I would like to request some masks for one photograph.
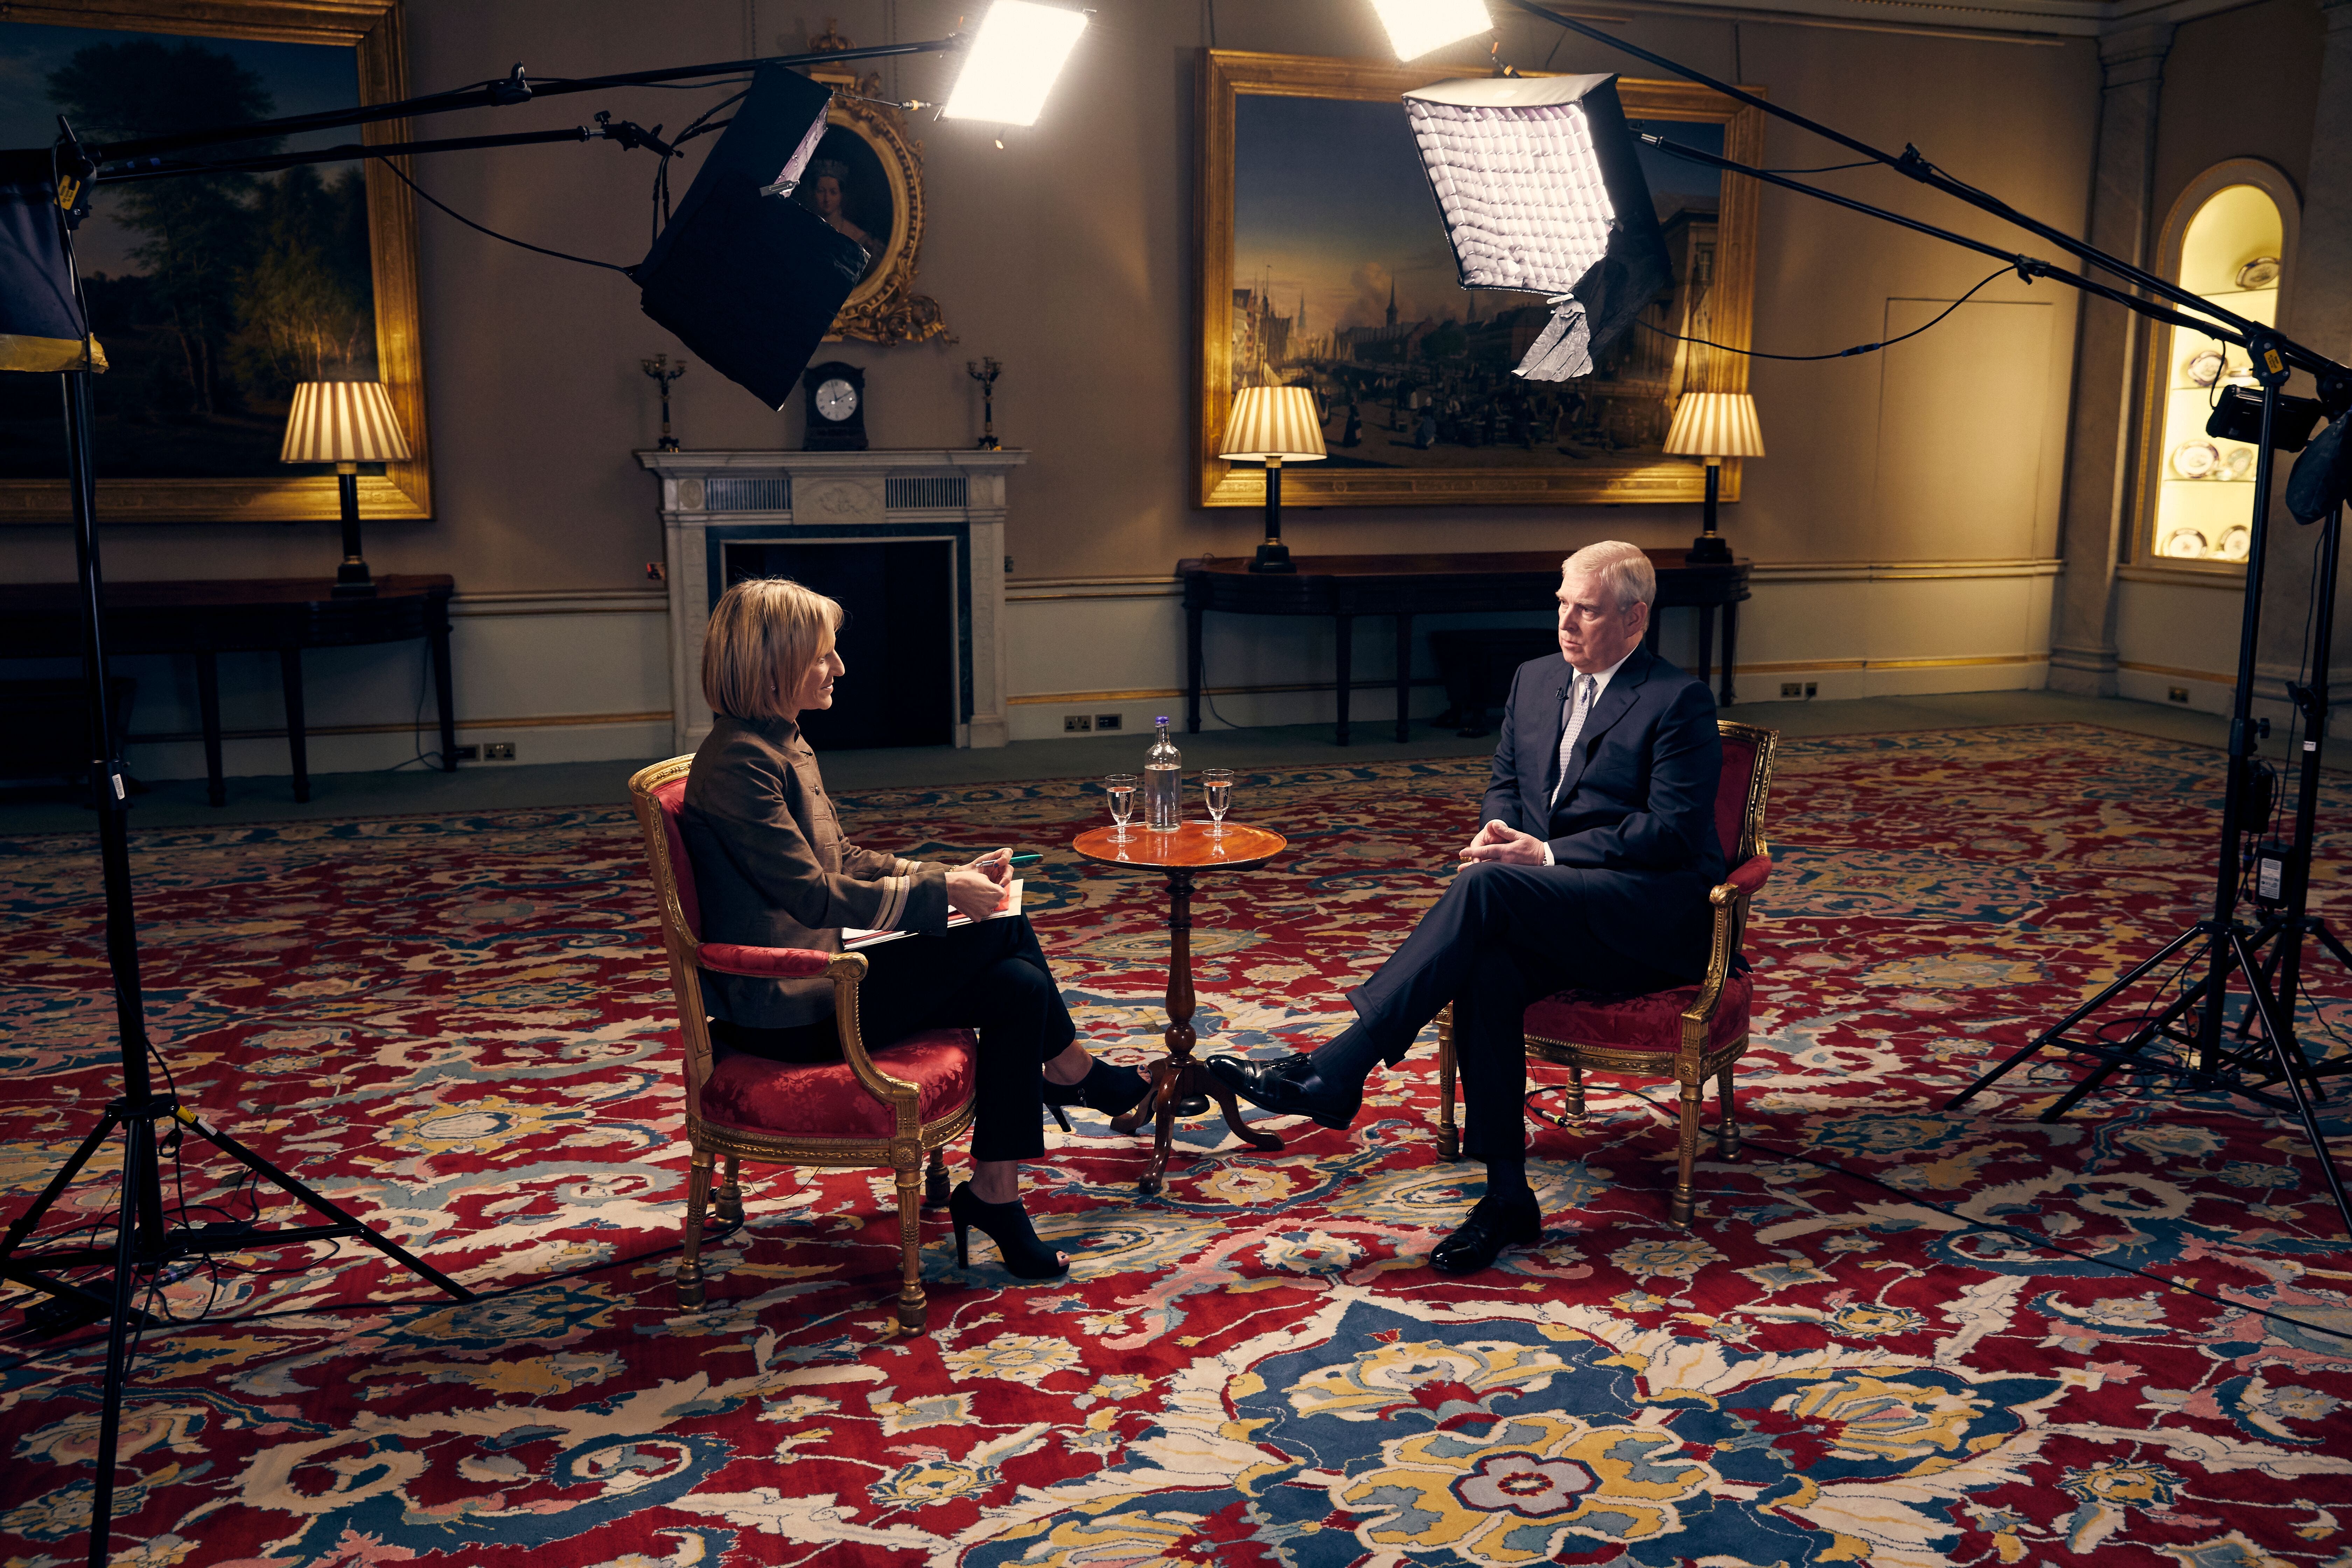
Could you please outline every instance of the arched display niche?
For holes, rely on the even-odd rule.
[[[2136,486],[2138,521],[2134,556],[2141,563],[2207,573],[2242,574],[2248,550],[2254,453],[2251,445],[2206,436],[2205,427],[2220,381],[2251,384],[2244,351],[2185,329],[2150,322]],[[2177,199],[2159,237],[2155,270],[2246,319],[2275,325],[2293,279],[2300,203],[2292,183],[2279,168],[2258,159],[2232,159],[2215,165],[2191,181]]]

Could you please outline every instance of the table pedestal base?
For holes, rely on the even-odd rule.
[[[1114,1130],[1125,1135],[1139,1131],[1148,1117],[1155,1123],[1154,1148],[1144,1174],[1139,1179],[1139,1193],[1147,1197],[1160,1192],[1172,1151],[1172,1133],[1178,1100],[1191,1095],[1205,1096],[1221,1106],[1228,1129],[1242,1141],[1263,1152],[1279,1151],[1284,1143],[1278,1135],[1251,1128],[1242,1121],[1239,1104],[1231,1090],[1210,1074],[1200,1061],[1189,1056],[1162,1056],[1150,1066],[1151,1089],[1138,1106],[1111,1120]]]

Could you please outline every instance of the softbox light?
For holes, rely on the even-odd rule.
[[[1022,126],[1034,125],[1047,95],[1088,22],[1087,13],[1022,0],[994,0],[967,48],[964,65],[940,114],[945,119],[968,119]]]
[[[1455,42],[1493,31],[1493,23],[1484,0],[1371,0],[1399,59],[1409,61]]]
[[[51,154],[46,150],[0,154],[0,371],[51,374],[84,368],[84,344],[68,260],[59,233]],[[104,355],[92,339],[89,369],[105,370]]]
[[[831,89],[782,66],[758,67],[751,89],[646,257],[631,273],[642,289],[642,309],[711,366],[779,410],[797,391],[800,376],[866,268],[864,250],[791,197],[825,129]]]
[[[1638,155],[1618,99],[1613,74],[1449,80],[1404,94],[1406,110],[1465,287],[1544,294],[1554,317],[1514,373],[1530,380],[1562,381],[1591,373],[1594,359],[1671,281],[1671,265]]]

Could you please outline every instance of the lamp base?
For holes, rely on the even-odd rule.
[[[1727,539],[1722,535],[1709,531],[1697,536],[1686,554],[1686,564],[1733,564],[1734,558]]]
[[[339,565],[337,578],[332,589],[332,596],[336,598],[374,596],[378,591],[364,561],[347,561]]]
[[[1286,545],[1277,541],[1268,541],[1261,543],[1248,567],[1249,572],[1259,574],[1296,574],[1297,568],[1291,558]]]

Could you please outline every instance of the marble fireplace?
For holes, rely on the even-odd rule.
[[[638,462],[659,480],[669,606],[673,745],[679,753],[694,750],[710,728],[711,713],[701,694],[699,670],[703,633],[710,607],[728,580],[730,552],[743,558],[765,545],[814,546],[923,542],[942,542],[955,623],[948,646],[954,694],[954,744],[990,748],[1006,744],[1003,573],[1007,476],[1030,455],[1024,450],[896,449],[851,452],[717,450],[635,453]]]

